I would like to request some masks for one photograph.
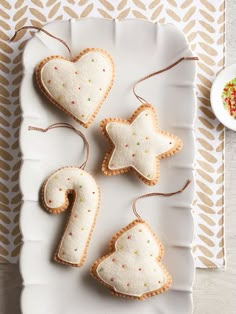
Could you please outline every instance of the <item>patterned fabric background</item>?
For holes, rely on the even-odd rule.
[[[223,0],[210,1],[206,0],[147,0],[101,0],[97,1],[83,0],[40,0],[0,0],[0,54],[1,58],[0,69],[1,100],[0,109],[0,148],[1,162],[0,176],[1,180],[0,201],[0,262],[17,262],[19,254],[21,239],[18,223],[21,203],[21,194],[19,190],[18,180],[20,168],[20,155],[18,137],[21,118],[21,112],[19,104],[19,91],[22,75],[21,55],[26,41],[31,37],[30,33],[21,32],[18,36],[16,42],[9,44],[9,38],[13,35],[14,30],[26,25],[42,26],[46,23],[56,20],[85,17],[89,16],[121,19],[128,18],[146,19],[155,22],[175,24],[184,31],[194,54],[199,56],[197,81],[198,97],[198,117],[196,123],[196,146],[197,150],[196,163],[196,198],[194,208],[194,212],[196,224],[196,236],[194,246],[197,267],[221,267],[225,265],[224,254],[224,128],[216,119],[211,110],[209,98],[211,83],[215,76],[224,66],[225,20],[225,4]]]

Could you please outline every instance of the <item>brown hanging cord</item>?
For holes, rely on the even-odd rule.
[[[183,188],[177,191],[168,193],[157,192],[145,194],[140,196],[135,199],[134,200],[132,204],[133,211],[136,217],[140,220],[142,220],[141,216],[137,213],[136,204],[138,200],[148,197],[157,196],[165,196],[167,197],[172,196],[176,194],[178,194],[184,191],[190,183],[192,181],[188,180],[187,180]]]
[[[136,98],[142,103],[148,103],[145,99],[138,95],[135,91],[136,86],[143,81],[161,73],[162,73],[174,67],[178,64],[184,60],[199,60],[199,58],[197,57],[183,57],[181,58],[172,64],[163,69],[160,70],[152,73],[138,80],[133,86],[133,92]]]
[[[30,29],[35,29],[39,31],[41,31],[47,35],[57,40],[63,44],[67,49],[69,52],[71,61],[73,58],[72,59],[72,54],[71,50],[65,41],[61,39],[60,38],[53,35],[47,31],[39,27],[35,26],[24,26],[20,28],[21,29],[16,30],[14,35],[13,36],[10,40],[10,41],[14,41],[14,40],[16,37],[18,33],[19,32],[23,30]]]
[[[44,128],[37,127],[31,126],[28,127],[28,130],[33,130],[37,131],[46,132],[52,129],[59,128],[66,128],[74,130],[83,140],[85,144],[86,148],[86,157],[85,161],[81,164],[80,168],[83,169],[84,169],[87,163],[89,156],[89,144],[87,139],[83,133],[68,123],[55,123],[51,125],[44,129]]]

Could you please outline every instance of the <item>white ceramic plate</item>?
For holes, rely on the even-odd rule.
[[[236,119],[232,118],[229,114],[227,110],[224,108],[221,94],[226,83],[236,77],[236,64],[227,67],[219,73],[212,85],[210,98],[211,100],[211,105],[214,112],[219,121],[227,127],[235,131],[236,131]]]
[[[145,75],[169,65],[183,56],[192,55],[183,34],[175,26],[154,24],[150,22],[134,20],[114,21],[99,19],[85,19],[76,21],[56,22],[46,25],[45,29],[66,41],[71,46],[74,56],[86,47],[99,47],[105,49],[113,56],[116,66],[116,77],[114,86],[91,127],[83,131],[89,140],[91,152],[87,169],[96,179],[101,190],[101,206],[85,264],[81,269],[63,266],[52,262],[52,257],[62,230],[66,213],[56,216],[47,213],[39,204],[39,193],[42,183],[47,176],[59,167],[69,165],[79,165],[84,159],[84,147],[81,139],[71,131],[66,129],[57,129],[47,133],[28,131],[28,125],[45,127],[54,122],[65,121],[77,124],[45,100],[34,85],[33,72],[39,61],[48,56],[58,54],[68,57],[65,47],[58,42],[42,33],[37,33],[27,44],[23,55],[24,73],[20,95],[23,117],[20,139],[23,159],[20,181],[23,198],[20,223],[24,241],[21,253],[20,264],[24,286],[22,294],[22,314],[76,314],[80,313],[93,314],[143,314],[190,314],[192,310],[192,286],[194,274],[194,264],[191,249],[193,234],[193,222],[191,207],[194,191],[194,182],[184,193],[168,198],[157,197],[140,202],[138,211],[150,224],[165,246],[165,254],[163,261],[173,278],[173,285],[167,293],[142,301],[133,301],[112,296],[107,289],[92,278],[89,272],[91,264],[108,251],[108,242],[114,234],[134,219],[131,208],[131,202],[137,196],[144,193],[158,191],[174,191],[183,186],[187,179],[193,179],[194,144],[193,125],[195,114],[195,96],[194,83],[196,68],[195,61],[183,62],[171,70],[140,84],[137,90],[157,108],[159,127],[179,136],[183,140],[184,148],[175,156],[161,161],[161,173],[159,185],[150,188],[131,174],[107,177],[100,172],[101,162],[108,147],[107,143],[99,131],[99,123],[103,118],[112,117],[127,118],[140,104],[132,93],[131,88],[134,82]]]

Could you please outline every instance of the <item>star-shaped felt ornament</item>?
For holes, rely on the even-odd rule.
[[[157,123],[157,119],[154,107],[149,104],[143,104],[134,112],[130,118],[126,120],[117,118],[104,119],[101,123],[101,130],[110,143],[110,150],[106,154],[102,164],[102,171],[107,175],[114,175],[124,173],[131,170],[135,172],[138,177],[146,184],[150,185],[154,185],[158,182],[160,175],[159,170],[160,166],[159,164],[161,159],[175,155],[183,146],[181,139],[176,136],[167,132],[158,129]]]

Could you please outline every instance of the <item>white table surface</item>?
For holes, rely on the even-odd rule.
[[[226,230],[225,234],[226,244],[226,260],[227,264],[225,270],[197,270],[196,273],[193,296],[194,300],[194,314],[236,314],[236,194],[235,190],[236,182],[236,133],[226,129],[225,180],[226,206],[225,212]],[[21,289],[21,278],[18,269],[18,265],[10,264],[0,264],[0,314],[20,314],[19,306]],[[236,0],[226,0],[226,64],[229,65],[236,62],[236,35],[235,31],[236,27]]]

